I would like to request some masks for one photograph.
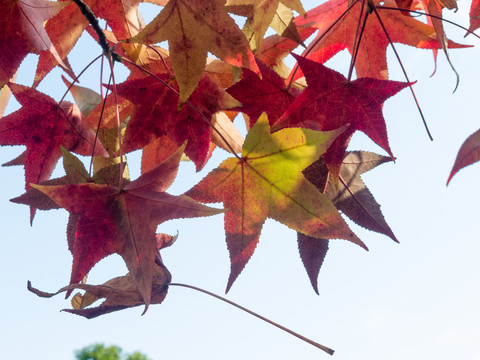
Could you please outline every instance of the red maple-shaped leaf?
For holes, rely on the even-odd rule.
[[[59,57],[67,63],[67,56],[75,45],[88,24],[88,21],[74,2],[63,2],[67,6],[61,10],[58,14],[50,19],[45,26],[45,30],[58,52]],[[37,86],[40,82],[58,63],[53,55],[47,52],[41,52],[34,80],[34,86]]]
[[[65,149],[62,146],[63,164],[65,172],[65,176],[40,182],[39,185],[65,185],[83,183],[92,180],[81,161]],[[9,200],[15,203],[17,203],[28,205],[37,209],[46,210],[57,209],[60,207],[53,200],[42,192],[31,186],[23,195]]]
[[[279,35],[273,35],[266,38],[262,43],[262,48],[258,56],[260,60],[280,74],[286,77],[290,73],[290,69],[281,61],[296,48],[299,46],[299,43],[287,38],[285,38]],[[299,35],[302,41],[304,41],[317,30],[312,27],[297,27]]]
[[[11,78],[24,58],[29,53],[34,53],[38,54],[42,51],[49,51],[58,63],[62,65],[65,70],[72,72],[63,62],[57,51],[51,42],[44,28],[43,23],[61,10],[67,3],[44,1],[46,0],[2,0],[0,3],[0,27],[2,30],[2,35],[0,38],[0,86],[1,89]]]
[[[140,19],[138,15],[138,5],[141,0],[85,0],[86,5],[88,5],[96,17],[104,19],[110,27],[117,40],[120,41],[135,35],[140,31],[141,27]],[[45,28],[60,57],[66,60],[67,55],[69,54],[88,25],[88,20],[75,3],[71,2],[66,2],[67,6],[55,16],[48,21]],[[41,53],[35,76],[34,86],[38,84],[57,64],[53,56],[49,53]],[[124,49],[129,55],[142,45],[134,44],[123,44]]]
[[[94,155],[101,156],[108,156],[108,154],[100,143],[95,140],[95,135],[86,122],[78,107],[65,102],[60,105],[48,96],[31,88],[9,82],[12,93],[22,106],[19,110],[0,119],[0,145],[25,145],[27,149],[24,161],[26,188],[28,189],[30,183],[38,183],[48,179],[61,155],[61,146],[78,154],[88,156],[92,155],[93,146],[95,142],[95,150]]]
[[[439,49],[443,46],[437,39],[437,35],[433,27],[421,22],[410,16],[405,16],[402,11],[382,10],[382,6],[389,7],[396,7],[394,0],[372,1],[377,6],[377,10],[388,33],[388,38],[374,12],[369,15],[362,35],[355,64],[357,77],[371,77],[381,79],[388,79],[388,71],[386,54],[387,48],[390,44],[389,38],[393,43],[400,43],[423,49]],[[345,48],[352,54],[354,53],[354,45],[358,35],[356,31],[358,23],[365,16],[360,14],[363,0],[357,2],[339,22],[329,31],[325,35],[324,33],[347,9],[351,2],[347,0],[331,0],[309,11],[305,17],[296,17],[296,24],[300,26],[309,26],[319,30],[317,38],[313,40],[314,45],[307,57],[318,62],[324,63],[334,55]],[[448,40],[448,48],[466,47]],[[365,0],[364,12],[367,5]]]
[[[152,77],[147,77],[129,80],[117,86],[117,93],[135,104],[135,109],[126,129],[123,152],[129,152],[141,148],[163,135],[167,135],[179,146],[188,139],[185,152],[196,165],[198,171],[205,165],[209,149],[211,134],[211,128],[208,122],[214,113],[220,110],[231,108],[240,104],[222,89],[208,75],[204,75],[189,100],[192,105],[196,107],[197,111],[186,103],[178,110],[178,95],[156,79]],[[178,84],[166,74],[155,75],[170,85],[173,89],[178,90]]]
[[[447,180],[447,186],[455,174],[463,168],[472,164],[480,160],[480,130],[478,130],[468,137],[462,145],[458,153],[454,164],[449,176]]]
[[[158,138],[144,147],[142,148],[141,171],[142,174],[152,169],[161,163],[177,150],[178,150],[179,146],[172,140],[167,136],[165,135]]]
[[[71,279],[71,284],[78,283],[98,261],[115,252],[122,256],[147,308],[151,299],[155,262],[158,255],[156,244],[156,233],[157,225],[170,219],[179,218],[187,218],[213,215],[223,211],[207,207],[184,195],[178,196],[168,195],[165,191],[175,179],[181,155],[184,150],[183,146],[163,163],[121,188],[112,185],[89,183],[58,186],[34,186],[39,190],[45,193],[61,206],[77,217],[73,250],[73,261]]]
[[[249,116],[250,128],[264,111],[267,113],[270,124],[274,124],[291,104],[299,94],[298,90],[292,87],[288,88],[283,78],[267,66],[258,60],[257,63],[262,75],[262,80],[256,74],[247,69],[243,70],[243,79],[226,90],[231,95],[237,99],[243,106],[235,109],[243,112]]]
[[[306,77],[308,87],[295,101],[274,126],[274,129],[289,127],[300,126],[316,130],[329,131],[350,123],[349,128],[337,138],[325,155],[329,169],[335,177],[338,174],[350,136],[357,130],[362,131],[381,147],[393,158],[393,155],[388,142],[386,126],[382,111],[382,105],[384,101],[409,85],[408,83],[368,78],[362,78],[349,82],[343,75],[316,62],[294,55]]]
[[[331,202],[304,177],[301,171],[318,158],[344,129],[328,132],[322,132],[299,128],[282,130],[272,134],[265,114],[259,118],[246,137],[241,158],[229,158],[186,193],[201,202],[223,202],[226,208],[225,221],[226,242],[230,253],[231,271],[227,286],[227,292],[253,254],[259,239],[262,227],[267,217],[273,218],[294,229],[310,236],[329,238],[342,238],[353,242],[363,247],[366,247],[351,231]]]

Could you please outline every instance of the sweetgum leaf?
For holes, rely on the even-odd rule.
[[[209,208],[184,195],[176,196],[168,195],[165,191],[175,179],[180,158],[185,147],[181,148],[161,164],[123,187],[92,183],[57,186],[46,186],[34,185],[35,188],[43,192],[76,217],[70,228],[75,228],[73,244],[73,261],[71,279],[71,284],[79,283],[97,262],[110,254],[117,253],[122,256],[141,296],[147,308],[151,300],[155,261],[158,256],[158,250],[156,246],[156,229],[158,224],[173,218],[187,218],[213,215],[223,211]]]
[[[68,2],[66,1],[62,3],[65,7],[55,16],[50,19],[45,26],[45,30],[58,52],[58,56],[64,61],[68,63],[67,56],[75,45],[83,32],[88,25],[88,21],[74,2]],[[47,52],[42,52],[39,57],[34,80],[34,87],[36,87],[44,78],[58,63],[53,55]]]
[[[361,179],[361,175],[381,164],[391,161],[391,159],[377,154],[360,151],[354,151],[346,154],[341,167],[339,176],[340,181],[335,187],[329,179],[329,174],[325,159],[321,158],[302,171],[305,177],[329,198],[338,209],[360,226],[386,235],[398,242],[395,236],[383,217],[380,206]],[[300,255],[314,290],[318,295],[318,275],[328,249],[328,239],[316,238],[298,233],[298,244]]]
[[[334,23],[349,6],[350,0],[330,0],[307,12],[306,18],[296,17],[297,26],[311,27],[319,30],[317,37],[313,41],[315,45],[306,57],[321,63],[325,62],[338,52],[347,48],[352,55],[355,41],[357,25],[361,17],[360,12],[362,1],[357,2],[343,18],[324,36],[324,32]],[[443,44],[438,41],[438,35],[433,27],[409,16],[404,16],[404,12],[387,10],[382,10],[382,5],[386,7],[396,7],[394,0],[373,0],[391,40],[395,43],[400,43],[423,49],[441,49]],[[371,77],[379,79],[388,79],[388,72],[386,52],[390,42],[375,14],[370,14],[364,29],[355,64],[357,77]],[[449,48],[468,47],[445,39]],[[302,72],[297,72],[296,77],[300,77]]]
[[[480,160],[480,130],[478,130],[468,137],[462,145],[458,153],[454,164],[449,176],[447,180],[447,186],[451,180],[456,173],[463,168],[476,162]]]
[[[179,146],[172,140],[168,136],[164,135],[159,137],[155,140],[144,146],[142,150],[141,169],[142,174],[152,169],[157,166],[168,158],[173,153],[178,150]]]
[[[157,43],[168,40],[170,54],[175,74],[180,90],[180,103],[184,103],[193,92],[201,78],[204,70],[208,51],[233,66],[250,68],[254,73],[258,71],[253,55],[250,50],[246,39],[234,21],[228,14],[224,6],[224,0],[171,0],[154,20],[150,23],[136,36],[132,38],[129,42],[152,43]]]
[[[243,79],[238,82],[226,90],[231,95],[243,105],[235,109],[243,112],[249,116],[250,124],[250,128],[264,111],[267,113],[270,124],[274,124],[282,115],[293,102],[300,92],[292,87],[288,88],[283,78],[267,66],[260,61],[257,61],[262,77],[261,79],[254,73],[247,69],[243,71]]]
[[[427,22],[434,27],[438,42],[439,42],[446,56],[448,61],[452,67],[452,69],[456,72],[450,60],[448,52],[448,42],[443,26],[442,16],[442,11],[444,8],[457,11],[458,9],[456,0],[420,0],[426,13],[432,16],[427,16]],[[436,57],[437,52],[438,51],[434,50],[434,56]],[[457,86],[458,84],[458,75],[457,73]]]
[[[93,180],[91,179],[82,162],[67,150],[65,148],[61,147],[63,159],[63,165],[66,175],[62,177],[48,180],[40,182],[39,185],[51,186],[76,184],[83,183]],[[33,187],[30,187],[26,192],[20,196],[9,200],[15,203],[24,204],[36,209],[45,210],[57,209],[61,207],[47,195]],[[31,217],[31,222],[34,220]],[[98,172],[96,175],[100,175]],[[116,178],[118,182],[118,176]]]
[[[200,112],[203,116],[186,104],[179,109],[177,105],[178,96],[170,89],[153,77],[146,77],[128,80],[118,85],[117,93],[135,104],[135,109],[127,127],[123,147],[125,153],[141,148],[163,135],[167,135],[180,147],[187,139],[186,155],[196,164],[197,170],[201,170],[207,159],[211,136],[211,128],[205,119],[210,120],[217,111],[234,107],[240,105],[235,99],[223,90],[208,75],[204,75],[189,100]],[[174,89],[178,89],[177,83],[166,74],[155,75],[166,82]]]
[[[323,154],[336,137],[343,132],[344,128],[328,132],[320,132],[307,129],[284,129],[271,135],[267,117],[264,113],[247,135],[243,148],[241,158],[229,158],[216,169],[211,172],[199,183],[186,193],[199,201],[209,203],[222,201],[227,209],[225,216],[226,239],[231,261],[231,272],[227,286],[227,292],[254,252],[261,230],[267,217],[273,218],[294,229],[310,236],[329,238],[342,238],[353,242],[363,247],[366,247],[352,232],[331,202],[304,177],[301,171]]]
[[[85,2],[96,16],[105,20],[112,30],[117,42],[131,37],[137,34],[141,28],[141,23],[137,11],[140,0],[85,0]],[[65,8],[47,22],[45,29],[58,51],[60,58],[65,59],[75,45],[82,34],[89,24],[87,19],[81,12],[78,6],[72,2],[65,1]],[[35,78],[34,86],[38,85],[43,78],[57,65],[52,56],[46,52],[40,55]],[[135,44],[122,44],[122,47],[130,59],[136,62],[143,49],[141,45]]]
[[[51,42],[42,23],[56,14],[69,3],[53,2],[42,0],[2,0],[0,3],[0,27],[2,30],[2,35],[0,39],[0,89],[10,80],[25,57],[29,53],[34,53],[38,54],[42,51],[49,51],[52,55],[57,63],[72,75],[72,71],[62,60],[57,51]]]
[[[95,138],[95,134],[86,123],[77,106],[65,102],[59,105],[52,99],[46,95],[35,90],[18,84],[10,83],[9,85],[13,94],[22,106],[22,108],[0,119],[0,145],[26,145],[25,166],[25,189],[29,188],[31,183],[39,183],[48,179],[61,155],[60,145],[70,151],[74,151],[82,155],[92,155],[93,146],[96,142],[94,155],[101,156],[108,156],[104,148]],[[35,212],[31,210],[31,218]]]
[[[300,126],[316,130],[329,131],[350,123],[349,128],[336,139],[325,156],[330,171],[334,177],[338,175],[350,137],[357,130],[361,131],[393,157],[388,141],[386,126],[382,111],[383,102],[398,92],[411,84],[402,82],[375,79],[371,78],[360,78],[350,82],[341,74],[319,63],[294,55],[306,77],[308,88],[301,93],[272,128],[277,129],[284,127]]]
[[[301,36],[294,21],[294,15],[291,9],[281,3],[280,2],[277,10],[270,26],[281,36],[290,39],[294,41],[305,47],[305,45]],[[300,15],[304,16],[304,12]]]
[[[261,43],[268,28],[272,23],[281,3],[285,6],[295,10],[302,15],[306,13],[300,0],[227,0],[226,5],[238,6],[239,5],[253,5],[253,28],[255,41],[257,49],[261,49]]]
[[[318,286],[318,280],[317,280],[320,269],[323,263],[328,250],[329,240],[327,239],[311,237],[299,232],[298,231],[297,236],[298,247],[300,256],[306,270],[314,291],[319,295]]]
[[[23,165],[25,164],[26,152],[27,151],[25,151],[20,154],[20,155],[13,159],[1,165],[5,167],[12,166],[16,166]],[[6,86],[4,89],[7,88]]]
[[[69,87],[70,92],[72,95],[76,104],[79,108],[82,114],[87,117],[98,104],[101,103],[102,98],[99,94],[89,88],[84,87],[74,84],[70,83],[62,74],[62,79],[67,87]]]
[[[212,120],[212,126],[216,131],[212,130],[211,137],[212,143],[231,153],[237,153],[241,152],[244,141],[244,139],[240,132],[234,125],[232,121],[229,117],[225,112],[218,112],[213,115]]]
[[[391,158],[368,152],[358,151],[347,152],[340,169],[340,183],[335,187],[329,179],[327,166],[324,157],[318,160],[303,171],[305,177],[329,198],[333,202],[335,206],[352,220],[359,225],[370,230],[381,233],[398,242],[395,236],[383,217],[380,207],[369,190],[361,179],[362,174],[386,162],[392,161]]]
[[[259,59],[276,72],[283,77],[287,78],[291,71],[291,69],[284,64],[283,59],[293,51],[299,44],[296,42],[278,35],[273,35],[268,37],[263,41],[261,50],[258,55]],[[301,27],[297,26],[297,30],[302,41],[304,41],[317,30],[315,28]]]

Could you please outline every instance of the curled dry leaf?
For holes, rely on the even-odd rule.
[[[133,277],[129,274],[112,279],[101,285],[77,284],[73,284],[62,288],[55,293],[47,293],[34,288],[28,280],[27,289],[40,297],[49,298],[63,292],[70,292],[76,289],[86,290],[83,295],[77,294],[73,297],[72,302],[74,309],[63,309],[65,311],[91,319],[108,313],[142,305],[145,305],[145,313],[147,309],[147,305],[137,287]],[[168,285],[171,281],[171,275],[165,266],[155,266],[153,270],[152,287],[150,304],[158,304],[162,303],[168,292]],[[101,304],[95,307],[89,308],[87,307],[99,299],[106,299]]]

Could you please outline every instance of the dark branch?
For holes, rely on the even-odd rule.
[[[97,19],[95,15],[88,5],[82,0],[73,0],[94,30],[98,37],[98,44],[102,47],[103,53],[107,56],[112,56],[114,61],[121,61],[120,56],[113,51],[110,47],[108,43],[107,39],[102,29],[101,29]]]

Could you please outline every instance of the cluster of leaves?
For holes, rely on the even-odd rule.
[[[76,360],[119,360],[123,359],[128,360],[149,360],[147,356],[137,351],[137,352],[123,356],[121,348],[117,346],[106,346],[102,344],[94,344],[75,352],[75,356]]]
[[[10,91],[22,108],[0,119],[0,145],[24,145],[27,151],[6,165],[24,165],[26,193],[12,200],[30,206],[31,222],[37,210],[64,208],[70,213],[67,229],[68,246],[73,256],[70,284],[58,291],[70,293],[79,288],[86,293],[74,295],[70,312],[90,318],[133,306],[162,303],[172,277],[161,260],[160,250],[174,242],[175,236],[156,233],[158,225],[170,219],[208,216],[223,213],[227,245],[232,269],[227,284],[227,292],[253,255],[266,218],[273,218],[298,232],[298,249],[313,288],[318,294],[317,277],[331,239],[345,239],[366,249],[366,245],[351,231],[340,212],[361,226],[397,240],[381,213],[380,206],[362,181],[361,174],[393,159],[382,109],[384,101],[414,83],[388,80],[386,48],[400,42],[421,49],[430,49],[435,53],[465,46],[446,39],[441,20],[442,8],[456,9],[456,1],[418,0],[330,0],[307,12],[299,0],[149,0],[158,6],[159,13],[146,27],[138,10],[140,0],[82,0],[49,2],[44,0],[5,0],[0,4],[0,23],[5,32],[0,41],[0,69],[1,105],[5,107]],[[103,95],[77,85],[67,56],[85,30],[99,42],[110,65],[120,60],[130,71],[127,81],[116,85],[113,74]],[[185,154],[200,172],[217,146],[228,152],[231,156],[183,195],[173,196],[165,192],[175,179],[181,157]],[[130,272],[101,285],[86,285],[84,279],[96,263],[114,252],[123,258]],[[77,103],[57,102],[35,88],[55,66],[61,66],[73,81],[64,80]],[[14,84],[15,73],[27,53],[40,54],[32,87]],[[346,149],[354,132],[362,131],[389,156]],[[322,64],[345,48],[352,54],[349,73],[345,76]],[[451,176],[463,166],[479,159],[479,132],[460,154]],[[141,176],[130,181],[124,154],[141,149],[142,153]],[[470,32],[480,27],[478,0],[472,3]],[[232,121],[242,112],[248,131],[245,141]],[[292,70],[283,61],[293,50],[304,47],[303,55],[294,55],[296,63]],[[50,180],[53,169],[62,157],[66,176]],[[92,157],[90,170],[71,152]],[[424,23],[410,13],[418,10],[431,15]],[[230,15],[242,15],[246,20],[242,30]],[[200,203],[224,203],[224,211]],[[100,30],[97,19],[104,19],[109,30]],[[46,297],[53,296],[28,285],[31,291]],[[97,307],[89,307],[96,299],[107,299]],[[264,37],[269,26],[278,34]],[[316,37],[305,47],[306,40],[315,33]],[[167,41],[166,49],[157,45]],[[209,52],[217,59],[207,58]]]

